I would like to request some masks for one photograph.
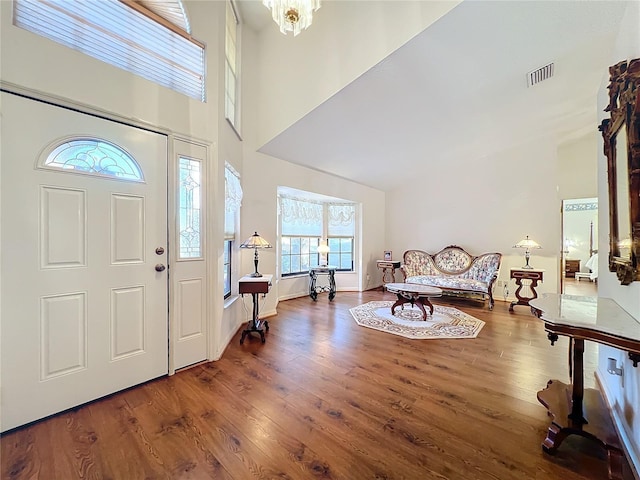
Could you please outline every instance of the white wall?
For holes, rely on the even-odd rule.
[[[393,2],[340,0],[323,2],[321,7],[314,15],[314,25],[296,37],[282,35],[274,22],[267,25],[260,33],[258,62],[260,70],[259,92],[257,108],[251,113],[259,115],[260,131],[257,145],[261,146],[320,104],[456,6],[460,1],[412,1]]]
[[[615,419],[622,433],[623,440],[638,473],[640,473],[640,367],[634,368],[626,353],[613,348],[601,346],[599,350],[598,377],[603,387],[605,395],[612,408]],[[619,305],[640,322],[640,281],[634,282],[627,286],[621,286],[615,274],[608,270],[609,211],[606,158],[602,152],[602,148],[599,144],[598,151],[599,225],[600,225],[599,242],[600,246],[598,292],[599,297],[613,298]],[[621,27],[615,47],[611,54],[610,66],[626,59],[640,58],[640,2],[629,2]],[[608,91],[608,72],[603,72],[603,80],[598,93],[598,103],[599,121],[607,117],[603,110],[609,102]],[[622,377],[608,374],[606,364],[608,356],[614,358],[624,370],[624,385]]]
[[[438,162],[427,157],[425,161],[433,162],[429,177],[413,178],[410,172],[397,172],[407,178],[404,186],[387,194],[387,248],[396,252],[399,259],[405,250],[415,248],[435,253],[449,244],[457,244],[473,255],[489,252],[499,252],[504,254],[498,281],[509,281],[509,268],[524,266],[524,251],[511,247],[528,234],[544,248],[532,251],[530,265],[545,270],[543,283],[537,292],[556,292],[558,287],[560,241],[560,202],[557,191],[558,174],[555,139],[545,137],[492,155],[474,159],[462,158],[452,162]],[[496,300],[503,299],[502,291],[494,290]],[[514,283],[510,282],[509,299],[513,299]]]
[[[558,173],[559,195],[561,199],[596,197],[598,190],[597,176],[598,172],[597,165],[598,149],[601,149],[602,137],[596,126],[597,119],[595,117],[592,131],[578,139],[560,145],[558,149]]]

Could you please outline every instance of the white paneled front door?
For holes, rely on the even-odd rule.
[[[4,431],[168,373],[168,305],[167,256],[167,140],[166,136],[2,92],[1,167],[1,310],[1,407],[0,430]],[[64,169],[43,169],[41,164],[52,145],[78,137],[102,139],[129,154],[140,167],[142,181],[124,180],[120,177],[83,174]],[[108,173],[118,168],[97,148],[89,161],[104,164]]]

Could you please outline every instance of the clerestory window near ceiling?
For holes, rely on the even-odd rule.
[[[54,143],[44,151],[39,163],[38,168],[57,170],[95,176],[100,176],[135,182],[145,182],[141,168],[131,155],[122,148],[105,140],[94,138],[77,137],[75,138],[65,138]]]
[[[168,88],[203,102],[205,101],[205,46],[185,31],[160,17],[136,2],[113,0],[86,1],[34,0],[14,0],[14,25],[25,29]]]
[[[240,130],[239,99],[239,53],[238,43],[239,37],[238,32],[240,24],[235,5],[231,0],[226,0],[226,21],[225,50],[225,116],[229,122],[238,134]]]

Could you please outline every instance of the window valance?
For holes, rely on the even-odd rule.
[[[323,217],[326,211],[329,234],[340,235],[352,234],[355,227],[355,204],[339,204],[327,202],[321,202],[284,196],[279,196],[279,205],[282,222],[282,234],[287,235],[304,235],[323,236]]]

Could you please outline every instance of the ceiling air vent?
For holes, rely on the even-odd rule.
[[[554,70],[554,63],[549,63],[549,64],[528,73],[527,76],[528,87],[531,87],[553,76]]]

